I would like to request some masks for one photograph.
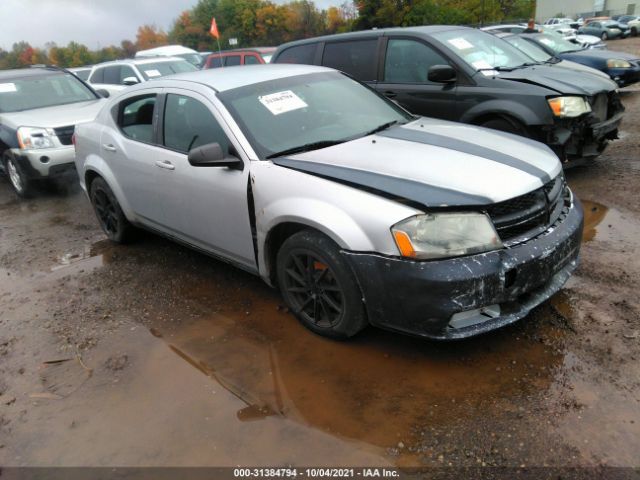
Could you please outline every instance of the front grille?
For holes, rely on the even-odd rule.
[[[54,132],[57,137],[62,145],[72,145],[72,138],[74,131],[74,126],[72,125],[70,126],[66,126],[62,127],[54,128]]]
[[[514,243],[521,239],[532,236],[542,231],[555,222],[562,211],[564,193],[567,189],[562,174],[540,188],[524,195],[489,206],[487,211],[502,241]]]

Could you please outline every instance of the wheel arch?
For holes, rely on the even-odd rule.
[[[258,265],[261,277],[272,286],[276,284],[276,257],[281,246],[291,236],[303,230],[313,230],[326,236],[336,243],[340,249],[349,249],[354,247],[345,239],[356,235],[363,236],[356,241],[361,245],[369,245],[363,250],[371,250],[373,247],[362,231],[355,225],[343,225],[344,230],[340,231],[336,224],[325,223],[309,218],[289,216],[272,223],[263,235],[258,231]]]
[[[97,155],[89,155],[84,165],[84,172],[79,177],[88,196],[90,196],[90,184],[98,177],[102,178],[107,183],[114,194],[126,218],[131,222],[135,222],[135,215],[121,188],[120,187],[113,172],[107,163]]]

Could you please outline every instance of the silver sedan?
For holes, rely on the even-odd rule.
[[[296,65],[263,65],[202,71],[160,79],[133,87],[109,102],[93,122],[80,125],[76,132],[76,163],[80,178],[106,234],[116,242],[129,241],[135,227],[144,227],[243,268],[279,288],[287,305],[303,324],[316,333],[334,337],[351,337],[369,324],[435,339],[465,338],[516,321],[560,288],[577,265],[582,225],[582,209],[565,184],[559,159],[543,144],[491,130],[412,115],[360,83],[333,69]]]

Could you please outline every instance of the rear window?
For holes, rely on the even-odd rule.
[[[0,112],[15,112],[47,107],[96,100],[95,94],[84,85],[80,80],[70,73],[63,74],[55,73],[50,75],[41,75],[0,80]]]
[[[222,61],[221,57],[217,56],[215,57],[210,57],[208,61],[208,65],[207,68],[218,68],[222,67]]]
[[[153,139],[153,118],[156,100],[156,95],[144,95],[137,97],[129,98],[121,103],[119,109],[118,124],[124,135],[134,140],[146,143],[152,143]]]
[[[232,56],[227,56],[225,59],[225,66],[237,66],[241,64],[241,56],[239,55],[230,55]]]
[[[92,70],[88,69],[86,70],[81,70],[72,72],[76,75],[76,76],[82,80],[87,81],[91,71]]]
[[[325,45],[322,63],[325,66],[346,72],[358,79],[363,81],[376,79],[376,55],[377,39],[352,41],[333,43],[329,43]]]
[[[288,48],[281,53],[277,58],[276,63],[305,64],[314,64],[314,60],[317,44],[311,43]]]

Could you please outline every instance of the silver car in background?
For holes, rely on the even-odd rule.
[[[287,305],[303,324],[318,334],[334,337],[352,336],[369,324],[435,339],[460,339],[514,322],[561,288],[577,265],[583,218],[581,207],[566,185],[558,158],[543,144],[506,133],[439,120],[413,116],[369,88],[330,68],[296,65],[265,65],[194,72],[135,86],[110,101],[94,121],[80,126],[76,132],[77,170],[107,237],[119,243],[129,240],[133,226],[144,227],[243,268],[279,288]]]
[[[93,67],[87,81],[96,89],[107,90],[111,95],[118,94],[127,87],[165,76],[194,71],[199,69],[182,58],[172,57],[142,57],[133,59],[118,60],[99,64]]]

